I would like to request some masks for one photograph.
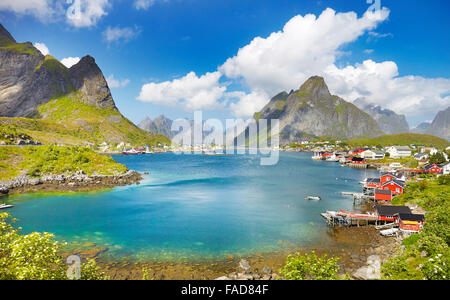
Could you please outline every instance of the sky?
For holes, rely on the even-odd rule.
[[[117,106],[126,117],[137,123],[147,116],[154,118],[162,113],[171,119],[182,118],[192,119],[194,111],[202,110],[204,118],[249,118],[279,92],[298,89],[305,80],[314,75],[323,76],[332,93],[352,102],[359,98],[406,115],[411,128],[422,122],[433,120],[437,112],[446,109],[450,104],[450,38],[449,1],[369,0],[277,0],[69,0],[0,0],[0,21],[18,42],[30,41],[44,54],[51,54],[69,67],[88,54],[93,56],[107,79]]]

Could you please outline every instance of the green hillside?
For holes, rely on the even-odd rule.
[[[73,146],[71,147],[45,146],[28,146],[26,147],[0,147],[0,181],[11,179],[19,175],[24,174],[37,177],[47,174],[62,174],[66,172],[75,172],[80,170],[89,175],[95,174],[102,175],[114,175],[126,173],[127,167],[116,162],[110,157],[98,154],[89,148]]]
[[[0,117],[0,135],[3,140],[9,142],[5,137],[24,135],[30,137],[34,140],[47,144],[59,143],[72,145],[99,144],[103,142],[112,143],[119,143],[123,142],[138,146],[147,145],[155,145],[159,143],[165,143],[170,144],[170,140],[166,136],[155,134],[151,134],[137,127],[130,121],[121,115],[120,112],[111,108],[99,108],[85,104],[81,101],[79,92],[73,94],[55,99],[43,105],[39,106],[38,110],[42,118],[38,119]]]
[[[449,142],[445,140],[435,136],[423,134],[405,133],[406,134],[384,135],[368,139],[357,139],[345,141],[349,144],[355,146],[379,146],[402,145],[410,145],[412,144],[417,145],[432,146],[441,149],[443,149],[450,146]]]

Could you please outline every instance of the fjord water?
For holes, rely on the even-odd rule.
[[[337,163],[311,160],[311,153],[291,153],[281,152],[278,164],[271,166],[260,166],[260,156],[247,155],[213,156],[186,154],[179,155],[171,153],[139,156],[113,156],[118,162],[126,164],[129,169],[149,173],[139,185],[126,186],[98,192],[59,194],[31,194],[12,197],[15,207],[11,212],[25,232],[42,231],[55,233],[57,239],[71,243],[74,248],[95,243],[96,247],[107,247],[106,257],[114,259],[127,258],[142,260],[173,260],[220,259],[229,254],[234,256],[249,255],[258,252],[275,251],[291,246],[314,246],[327,240],[327,229],[319,214],[327,210],[353,209],[352,197],[341,196],[342,191],[360,191],[359,181],[368,176],[373,176],[378,172],[371,170],[358,170],[341,166]],[[322,201],[307,201],[303,199],[309,195],[319,195]]]

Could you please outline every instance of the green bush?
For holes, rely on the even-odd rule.
[[[281,276],[288,280],[335,280],[339,279],[338,273],[339,269],[338,262],[340,258],[327,258],[327,254],[319,258],[313,251],[312,253],[304,255],[297,253],[294,255],[289,255],[285,266],[280,271]]]
[[[59,254],[61,247],[59,243],[53,240],[54,236],[48,233],[40,233],[36,232],[25,235],[20,234],[18,229],[15,229],[10,223],[15,221],[6,213],[0,213],[0,280],[68,280],[67,274],[68,266]],[[87,262],[81,265],[80,274],[82,280],[96,280],[107,279],[104,273],[101,272],[93,260],[87,260]]]

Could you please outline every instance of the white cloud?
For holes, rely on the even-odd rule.
[[[61,61],[61,63],[67,67],[68,68],[69,68],[76,64],[80,61],[80,58],[78,57],[66,57],[68,58],[63,58]]]
[[[102,33],[105,39],[108,43],[113,42],[117,42],[122,41],[127,42],[132,39],[136,38],[140,33],[140,29],[136,27],[135,29],[128,27],[121,28],[119,27],[112,27],[108,26],[106,30]]]
[[[398,68],[395,62],[389,61],[378,63],[371,60],[367,60],[362,63],[340,69],[333,65],[329,66],[323,73],[332,92],[349,101],[353,101],[362,96],[368,102],[377,104],[383,107],[391,109],[398,113],[405,114],[409,117],[424,115],[433,115],[438,111],[447,108],[450,104],[450,79],[440,78],[426,78],[419,76],[407,76],[399,77]]]
[[[156,0],[135,0],[134,3],[135,10],[136,9],[138,10],[143,9],[141,10],[146,10],[156,2]]]
[[[238,98],[238,102],[234,103],[230,103],[229,107],[232,113],[237,117],[243,118],[251,116],[256,112],[259,111],[266,105],[270,98],[265,92],[260,90],[256,90],[248,94],[241,92],[234,93],[234,96]]]
[[[56,5],[53,0],[14,0],[10,1],[6,0],[2,0],[0,3],[0,11],[10,11],[20,15],[32,15],[42,21],[49,21],[56,14],[62,12],[60,5]]]
[[[179,79],[157,83],[148,83],[142,86],[141,92],[137,99],[143,101],[170,106],[179,106],[189,111],[204,109],[216,109],[222,106],[218,101],[224,94],[226,87],[220,84],[219,80],[221,76],[220,72],[207,73],[199,78],[194,72],[190,72],[185,76]]]
[[[396,63],[391,61],[375,62],[371,60],[341,68],[336,66],[336,60],[344,54],[342,47],[368,33],[370,37],[380,38],[393,35],[389,34],[380,34],[373,31],[379,23],[387,19],[390,11],[384,8],[380,13],[367,12],[360,18],[354,12],[338,13],[331,9],[324,10],[318,17],[310,14],[303,16],[299,15],[294,17],[286,23],[282,31],[274,32],[265,38],[257,37],[240,49],[235,56],[230,58],[215,72],[198,77],[192,72],[181,79],[159,83],[151,83],[143,86],[138,100],[167,105],[181,105],[186,109],[196,109],[218,107],[226,105],[219,99],[236,99],[225,106],[236,116],[241,117],[251,116],[268,102],[270,97],[280,92],[298,88],[306,79],[313,75],[323,76],[333,93],[349,101],[364,97],[368,101],[409,116],[419,116],[432,115],[450,105],[450,79],[440,78],[433,79],[416,76],[400,76]],[[218,82],[221,77],[241,83],[249,89],[248,93],[240,92],[226,93],[226,87]],[[366,53],[372,53],[371,49],[367,49]],[[214,80],[206,80],[213,75]],[[197,85],[187,83],[197,81]]]
[[[67,23],[76,27],[90,27],[96,25],[100,18],[107,15],[107,10],[110,6],[110,0],[14,0],[10,1],[6,0],[0,0],[0,11],[10,11],[20,15],[31,15],[43,22],[57,22],[65,18]]]
[[[49,54],[50,53],[48,47],[43,43],[42,43],[37,42],[32,45],[41,52],[44,56]]]
[[[129,79],[125,79],[121,80],[115,79],[113,74],[112,74],[106,78],[108,85],[111,88],[122,88],[128,85],[130,81]]]
[[[96,25],[100,18],[108,14],[106,10],[110,7],[109,0],[67,0],[70,5],[67,10],[66,13],[67,22],[71,25],[78,27],[90,27]]]
[[[298,86],[311,75],[316,75],[335,62],[337,56],[341,54],[340,48],[347,43],[352,42],[369,30],[374,29],[378,23],[386,19],[390,13],[387,9],[383,9],[381,14],[374,14],[367,11],[360,19],[355,12],[337,13],[328,7],[318,18],[312,14],[303,16],[299,15],[294,17],[286,23],[282,31],[274,32],[266,38],[256,37],[247,45],[239,50],[236,56],[229,59],[218,69],[230,78],[242,78],[252,90],[257,89],[263,90],[267,93],[272,95],[282,90],[287,90]]]
[[[369,54],[370,54],[374,53],[374,49],[366,49],[365,48],[364,53]]]

